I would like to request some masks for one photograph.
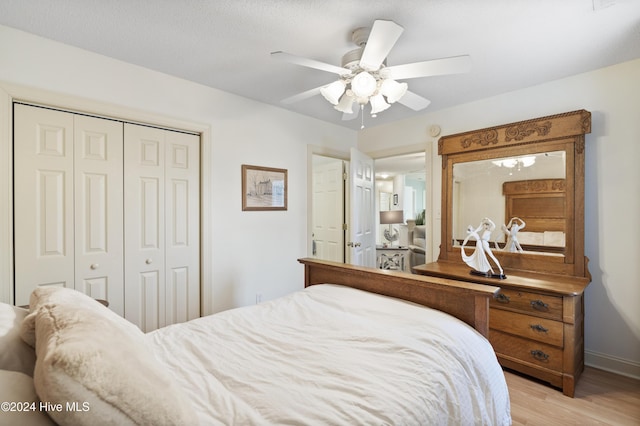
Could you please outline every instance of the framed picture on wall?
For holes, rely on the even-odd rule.
[[[242,165],[242,211],[287,210],[287,169],[282,169],[249,165]]]

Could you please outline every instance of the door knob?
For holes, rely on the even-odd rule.
[[[93,271],[94,270],[98,268],[99,268],[99,264],[97,263],[93,263],[95,264],[91,264],[90,267]]]
[[[146,264],[150,264],[154,261],[150,258],[147,258],[145,261]]]

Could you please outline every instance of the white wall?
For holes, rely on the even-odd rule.
[[[439,254],[440,222],[437,216],[440,204],[441,160],[437,153],[437,144],[427,131],[432,124],[441,125],[443,135],[451,134],[580,109],[592,111],[592,133],[586,136],[586,149],[585,252],[590,259],[589,268],[593,279],[585,294],[586,319],[585,324],[586,363],[640,377],[640,244],[640,141],[640,59],[498,96],[423,115],[389,125],[367,129],[359,133],[358,148],[366,153],[397,145],[399,140],[410,144],[422,142],[430,144],[433,155],[433,204],[436,218],[433,222],[434,261]]]
[[[212,290],[211,305],[214,311],[255,303],[258,292],[267,300],[303,287],[303,269],[296,259],[307,255],[307,144],[347,151],[356,144],[356,132],[347,129],[146,69],[38,37],[0,25],[0,89],[3,82],[60,93],[60,105],[64,106],[66,97],[75,97],[210,126],[211,160],[212,213],[213,218],[211,234],[202,237],[214,241],[211,258],[203,261],[212,264],[212,280],[203,284]],[[241,212],[241,163],[288,169],[288,211],[266,212]],[[0,206],[8,206],[7,190],[0,184]],[[6,105],[0,105],[0,114],[3,127],[8,109]],[[0,258],[0,266],[7,267]]]

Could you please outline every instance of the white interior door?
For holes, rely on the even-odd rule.
[[[16,193],[15,216],[16,238],[15,246],[16,260],[16,304],[21,305],[28,304],[30,292],[38,286],[53,285],[74,288],[96,298],[108,300],[111,309],[120,314],[124,312],[123,286],[122,157],[122,123],[114,121],[32,106],[16,104],[15,108],[14,149]]]
[[[75,222],[75,288],[94,298],[108,300],[110,308],[120,315],[124,315],[123,245],[123,126],[121,122],[79,115],[74,115],[74,156],[75,206],[74,210]]]
[[[144,331],[154,330],[165,325],[164,317],[165,295],[164,291],[165,273],[165,208],[165,156],[164,131],[160,129],[125,123],[124,163],[125,253],[125,318],[137,325]]]
[[[36,287],[53,285],[74,288],[74,226],[73,165],[74,161],[73,136],[73,114],[16,104],[14,108],[14,150],[15,214],[14,218],[15,234],[15,304],[20,305],[29,305],[29,296]]]
[[[199,136],[125,123],[125,198],[125,317],[147,332],[175,322],[184,321],[198,317],[200,312],[199,217]]]
[[[166,193],[165,198],[165,216],[166,220],[165,233],[165,274],[166,278],[165,323],[170,324],[190,320],[200,316],[200,244],[199,165],[200,161],[199,150],[199,136],[190,134],[166,131],[165,154],[166,161],[165,182]]]
[[[349,177],[350,185],[350,214],[348,250],[351,252],[350,263],[355,265],[375,267],[376,252],[375,239],[375,209],[374,186],[375,182],[374,163],[373,159],[351,147],[350,173]]]
[[[344,232],[343,228],[344,218],[344,164],[343,160],[322,157],[328,161],[313,165],[313,196],[312,203],[313,207],[312,220],[313,256],[319,259],[344,262]]]

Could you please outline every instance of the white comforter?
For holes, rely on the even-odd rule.
[[[154,331],[147,336],[158,357],[189,395],[202,425],[447,425],[503,425],[511,423],[509,396],[503,373],[487,340],[464,323],[444,313],[407,302],[336,285],[317,285],[274,301],[232,310]]]

